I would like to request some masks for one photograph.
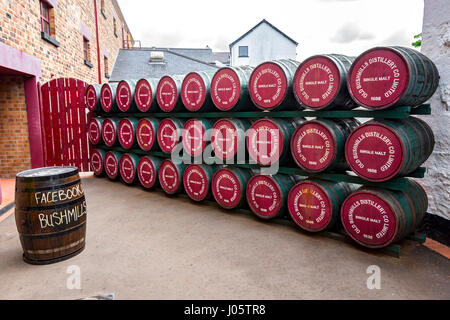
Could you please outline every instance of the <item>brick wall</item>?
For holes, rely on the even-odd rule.
[[[33,56],[41,60],[42,74],[41,85],[53,78],[68,77],[76,78],[89,83],[98,83],[98,71],[97,44],[95,22],[94,0],[44,0],[50,4],[57,5],[50,11],[51,21],[51,37],[59,43],[59,47],[41,38],[41,9],[39,0],[0,0],[0,41],[7,45]],[[24,94],[24,80],[20,77],[3,76],[0,71],[0,177],[14,177],[16,173],[31,167],[28,137],[27,117]],[[105,77],[105,54],[108,59],[108,69],[112,70],[113,64],[119,50],[123,45],[122,36],[122,25],[125,34],[129,33],[118,6],[115,0],[105,0],[104,15],[101,11],[101,1],[97,0],[97,15],[99,26],[99,37],[100,67],[102,83],[108,81]],[[92,67],[87,66],[84,61],[83,38],[88,38],[90,42],[90,60]],[[117,37],[114,33],[114,19],[116,19]]]
[[[27,117],[25,101],[24,79],[20,76],[0,76],[0,178],[9,178],[14,177],[16,173],[30,168],[31,162],[29,148]]]
[[[98,83],[97,54],[97,47],[95,21],[94,0],[57,0],[57,6],[52,13],[54,20],[54,39],[60,43],[59,48],[41,38],[40,1],[36,0],[19,1],[15,0],[0,0],[0,40],[6,44],[41,59],[43,76],[41,80],[42,84],[52,78],[67,77],[74,77],[90,83]],[[114,0],[105,0],[105,17],[100,11],[100,0],[97,0],[100,46],[100,54],[102,82],[106,82],[104,75],[104,53],[109,53],[108,62],[110,71],[119,50],[122,46],[122,24],[121,15]],[[92,68],[84,64],[83,43],[83,36],[82,29],[87,31],[90,36],[90,52]],[[116,19],[117,29],[117,38],[114,34],[114,18]]]

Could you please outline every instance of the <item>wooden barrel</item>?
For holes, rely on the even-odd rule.
[[[272,118],[264,118],[255,121],[247,132],[246,144],[250,159],[260,165],[264,166],[268,166],[278,162],[281,163],[288,161],[290,142],[292,136],[296,128],[306,120],[303,118],[288,119]]]
[[[359,244],[369,248],[382,248],[387,246],[392,243],[399,241],[414,231],[421,223],[428,207],[428,203],[427,196],[424,190],[418,183],[409,178],[407,185],[403,191],[396,191],[378,188],[368,187],[363,187],[348,197],[344,202],[341,209],[341,218],[343,226],[352,239]]]
[[[86,106],[90,112],[100,112],[102,111],[101,102],[101,95],[100,93],[102,85],[98,84],[92,84],[94,85],[89,85],[86,90],[85,95]]]
[[[94,173],[97,176],[102,176],[104,172],[104,162],[106,153],[104,150],[100,149],[94,149],[91,151],[90,164],[90,168]]]
[[[252,175],[252,170],[232,167],[227,167],[219,170],[214,174],[211,187],[214,198],[220,206],[226,209],[233,209],[242,207],[246,202],[246,187],[250,178]]]
[[[136,138],[139,146],[142,150],[146,151],[150,151],[158,149],[158,144],[156,143],[157,139],[157,132],[159,125],[159,120],[154,118],[144,118],[139,120],[136,131]]]
[[[119,144],[119,142],[117,138],[117,131],[120,119],[116,118],[108,118],[103,120],[102,127],[102,138],[106,146],[110,147],[115,146]]]
[[[247,185],[246,192],[246,196],[249,207],[255,215],[262,219],[268,220],[282,217],[286,214],[287,210],[286,204],[288,196],[289,190],[294,186],[295,182],[294,178],[291,176],[282,174],[272,175],[262,175],[258,174],[251,177]]]
[[[104,160],[104,165],[105,171],[109,179],[114,180],[118,179],[119,173],[119,165],[120,159],[122,156],[122,154],[118,152],[114,151],[110,151],[106,153]]]
[[[183,103],[187,110],[194,112],[199,112],[210,111],[214,109],[214,106],[211,100],[210,92],[210,88],[212,77],[214,76],[214,72],[208,71],[201,71],[199,72],[192,72],[186,75],[182,83],[181,95]]]
[[[345,157],[352,170],[361,177],[369,181],[379,182],[388,180],[398,176],[404,176],[414,171],[422,165],[429,157],[432,153],[435,143],[434,136],[432,130],[422,119],[411,117],[407,119],[393,120],[384,120],[370,121],[366,123],[354,130],[347,140],[345,148]]]
[[[250,126],[250,122],[243,119],[229,118],[224,118],[216,121],[212,128],[211,137],[211,145],[216,158],[223,161],[233,160],[239,157],[239,159],[245,160],[246,155],[245,140],[246,133]]]
[[[116,91],[116,100],[117,106],[120,112],[133,112],[137,111],[137,107],[134,98],[135,93],[136,81],[130,80],[123,80],[118,83]]]
[[[305,122],[297,128],[291,140],[291,153],[297,165],[305,171],[312,173],[334,170],[344,170],[348,169],[348,165],[345,159],[345,144],[347,139],[351,132],[357,128],[360,124],[356,119],[317,119]]]
[[[161,120],[161,121],[157,131],[157,138],[158,144],[162,152],[169,154],[174,150],[177,145],[181,142],[183,129],[185,122],[186,121],[181,119],[175,118],[168,118]]]
[[[355,58],[337,54],[314,55],[301,63],[296,72],[294,78],[294,93],[297,100],[303,107],[313,110],[318,110],[335,109],[339,110],[346,109],[352,109],[358,106],[352,99],[347,88],[347,74]]]
[[[101,143],[102,141],[102,128],[103,120],[104,119],[96,117],[98,118],[92,118],[89,120],[88,129],[88,136],[89,140],[92,145],[97,145]]]
[[[184,188],[187,194],[193,201],[200,202],[206,199],[209,199],[211,195],[211,184],[214,174],[218,170],[218,166],[212,166],[200,164],[191,164],[185,169],[183,177],[183,182]]]
[[[340,212],[341,206],[344,201],[353,190],[349,184],[342,182],[325,181],[311,178],[298,182],[290,191],[287,200],[287,204],[290,216],[297,225],[304,230],[311,232],[318,232],[333,228],[340,220]]]
[[[76,167],[52,167],[29,170],[16,175],[15,205],[15,218],[23,250],[23,258],[27,263],[36,264],[49,264],[65,260],[78,254],[85,248],[86,226],[87,211],[85,197],[78,171]]]
[[[142,187],[149,189],[153,188],[158,182],[158,174],[160,166],[162,160],[159,158],[151,156],[142,156],[139,161],[137,170],[138,178]]]
[[[124,149],[128,150],[138,145],[136,137],[136,133],[138,125],[138,120],[134,118],[124,118],[119,121],[117,132],[117,138],[120,144]]]
[[[158,106],[156,97],[156,91],[158,83],[158,79],[152,78],[145,78],[139,80],[136,84],[133,97],[134,97],[134,102],[138,111],[142,112],[158,112]]]
[[[294,60],[276,60],[262,63],[254,69],[250,77],[249,86],[249,90],[251,99],[256,106],[263,110],[296,110],[301,109],[295,98],[293,90],[293,81],[294,75],[300,63]]]
[[[100,96],[101,94],[101,99],[100,99],[102,110],[107,113],[120,111],[119,110],[116,101],[116,93],[118,84],[116,83],[106,83],[102,85]]]
[[[366,51],[356,58],[349,71],[348,82],[349,91],[353,99],[360,105],[372,110],[376,110],[392,108],[399,106],[417,106],[427,101],[433,95],[437,88],[439,83],[439,73],[434,63],[428,58],[419,52],[409,48],[394,46],[392,47],[377,47]]]
[[[137,175],[137,169],[140,158],[134,154],[130,153],[126,153],[121,156],[119,163],[119,169],[122,181],[127,184],[132,184],[138,180]]]
[[[176,163],[169,159],[165,159],[167,160],[163,160],[159,168],[158,175],[159,182],[161,186],[165,193],[171,195],[179,193],[183,191],[183,175],[186,167],[187,166],[181,163]]]
[[[174,112],[186,110],[183,104],[181,96],[182,85],[184,77],[184,75],[167,75],[162,77],[158,83],[156,96],[158,104],[160,108],[163,112]]]
[[[222,111],[240,111],[257,110],[250,98],[248,87],[250,76],[254,68],[249,66],[242,66],[240,67],[225,67],[218,70],[214,75],[211,84],[210,92],[212,101],[217,108]]]
[[[197,118],[193,118],[186,121],[183,130],[182,137],[183,149],[189,156],[193,157],[197,157],[202,155],[207,145],[211,139],[211,134],[213,123],[210,119]]]

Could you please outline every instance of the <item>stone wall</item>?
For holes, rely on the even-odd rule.
[[[424,182],[429,195],[430,204],[429,208],[429,212],[440,216],[450,220],[450,115],[449,111],[450,105],[450,6],[448,0],[425,0],[421,52],[433,60],[437,66],[440,74],[440,85],[437,91],[430,101],[432,106],[432,115],[422,118],[429,123],[435,132],[436,144],[433,154],[425,165],[429,169]]]

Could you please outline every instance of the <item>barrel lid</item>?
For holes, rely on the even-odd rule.
[[[184,79],[182,85],[182,100],[186,108],[190,111],[198,111],[202,107],[205,102],[206,98],[206,86],[202,77],[196,72],[190,72]]]
[[[182,130],[182,128],[177,126],[177,124],[172,119],[168,118],[161,121],[157,131],[157,137],[158,143],[162,151],[166,153],[171,153],[176,146],[179,142],[179,130]]]
[[[347,162],[355,173],[366,180],[378,182],[388,180],[396,175],[400,170],[405,160],[405,147],[397,133],[388,126],[382,123],[374,122],[369,122],[359,127],[351,133],[347,140],[345,148],[345,156]]]
[[[119,83],[116,90],[116,99],[117,105],[120,111],[124,112],[128,111],[132,103],[133,96],[132,95],[131,88],[129,83],[127,80],[123,80],[119,82]]]
[[[237,152],[238,148],[238,134],[237,129],[232,120],[228,119],[220,119],[214,124],[211,137],[211,145],[216,157],[220,159],[227,160],[233,159]]]
[[[261,218],[275,218],[279,213],[282,206],[282,194],[279,186],[273,179],[272,177],[265,175],[254,175],[249,181],[247,185],[246,192],[247,201],[252,211]]]
[[[376,47],[362,53],[354,62],[350,68],[347,79],[349,91],[353,99],[359,104],[366,107],[376,109],[385,108],[394,105],[403,95],[409,84],[410,76],[410,69],[406,61],[398,51],[393,48],[385,47]]]
[[[132,148],[133,145],[135,140],[135,134],[133,126],[133,124],[130,119],[126,118],[124,118],[119,122],[118,129],[118,138],[121,145],[124,149],[128,149]]]
[[[362,190],[354,193],[347,198],[344,202],[341,209],[341,219],[344,227],[350,237],[360,244],[370,247],[382,247],[387,245],[393,241],[398,231],[398,221],[392,208],[388,202],[374,192],[366,190]]]
[[[122,178],[127,184],[131,184],[134,180],[136,176],[136,164],[133,159],[129,154],[124,154],[120,159],[119,165],[120,173]]]
[[[184,173],[183,178],[183,182],[185,190],[189,197],[195,201],[200,201],[204,200],[207,196],[209,191],[210,183],[208,176],[202,166],[193,164],[187,167]]]
[[[96,89],[93,85],[89,85],[86,90],[86,104],[87,108],[91,111],[95,111],[96,110],[97,102],[97,93]]]
[[[138,164],[137,173],[138,171],[138,177],[141,184],[143,186],[146,188],[151,188],[155,185],[156,181],[157,174],[156,169],[152,161],[148,156],[143,156],[140,160]]]
[[[249,90],[250,96],[254,104],[262,109],[268,110],[273,109],[281,104],[284,100],[286,96],[288,88],[288,84],[286,76],[282,68],[277,64],[273,62],[264,62],[255,68],[250,77],[249,86]]]
[[[290,215],[296,224],[307,231],[314,232],[322,231],[328,227],[333,218],[332,205],[328,196],[320,185],[312,181],[301,181],[293,187],[289,193],[287,202]]]
[[[99,150],[95,149],[91,152],[90,164],[93,171],[95,175],[101,175],[103,172],[103,157]]]
[[[169,76],[165,76],[160,79],[157,88],[157,101],[160,108],[165,112],[172,112],[177,104],[179,95],[178,91],[177,86],[173,78]]]
[[[297,128],[291,140],[291,151],[295,161],[301,167],[308,171],[317,172],[327,169],[336,158],[336,143],[334,137],[327,127],[319,121],[313,120],[304,123]]]
[[[102,128],[101,128],[99,120],[97,118],[93,118],[89,121],[88,130],[88,134],[90,142],[95,145],[100,143],[102,135]]]
[[[245,190],[245,186],[242,186],[236,174],[230,168],[224,168],[217,171],[213,178],[212,185],[212,189],[213,195],[217,203],[221,206],[228,209],[232,209],[238,206],[241,200],[243,193],[243,187]]]
[[[116,130],[114,122],[110,119],[106,119],[103,121],[102,128],[102,136],[103,140],[107,146],[113,146],[115,143],[117,137],[116,132]]]
[[[151,85],[147,79],[140,79],[137,83],[135,89],[134,98],[138,109],[142,112],[147,112],[150,108],[153,101],[153,91]]]
[[[101,105],[103,109],[105,112],[109,112],[112,110],[113,104],[113,99],[114,99],[112,90],[110,84],[106,83],[102,86],[101,91]]]
[[[294,92],[296,97],[299,102],[307,107],[314,109],[324,108],[333,102],[340,88],[340,75],[335,63],[328,57],[322,55],[318,55],[309,58],[302,62],[298,69],[296,71],[294,78]]]
[[[116,179],[119,173],[119,160],[115,152],[110,151],[106,153],[104,162],[105,170],[107,174],[110,179]]]
[[[269,119],[260,119],[252,125],[247,134],[247,149],[251,158],[259,164],[264,165],[270,165],[277,162],[280,158],[284,145],[284,139],[278,125],[273,121]]]
[[[185,152],[191,156],[201,156],[206,146],[206,128],[202,120],[196,119],[189,119],[185,124],[183,129],[182,138],[183,148]]]
[[[72,176],[78,173],[78,168],[71,166],[63,166],[59,167],[47,167],[39,168],[23,171],[17,174],[15,178],[22,179],[30,179],[34,181],[46,180],[49,178],[55,179],[58,178],[64,178]]]
[[[219,110],[224,111],[228,111],[234,108],[238,102],[241,95],[241,85],[239,77],[233,69],[229,67],[225,67],[216,72],[212,79],[210,93],[211,91],[211,98],[214,104]]]
[[[156,140],[156,135],[155,128],[152,122],[148,119],[144,118],[139,121],[136,131],[136,138],[141,149],[145,151],[148,151],[152,149]]]
[[[164,191],[168,194],[173,194],[177,192],[180,186],[181,180],[178,171],[176,167],[171,160],[166,159],[161,163],[158,174],[160,184]]]

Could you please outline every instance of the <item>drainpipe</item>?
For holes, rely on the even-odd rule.
[[[98,16],[97,7],[97,0],[94,0],[95,19],[96,29],[96,37],[97,49],[98,75],[99,82],[97,83],[101,84],[102,83],[101,70],[100,48],[99,39],[98,19],[97,14]]]

